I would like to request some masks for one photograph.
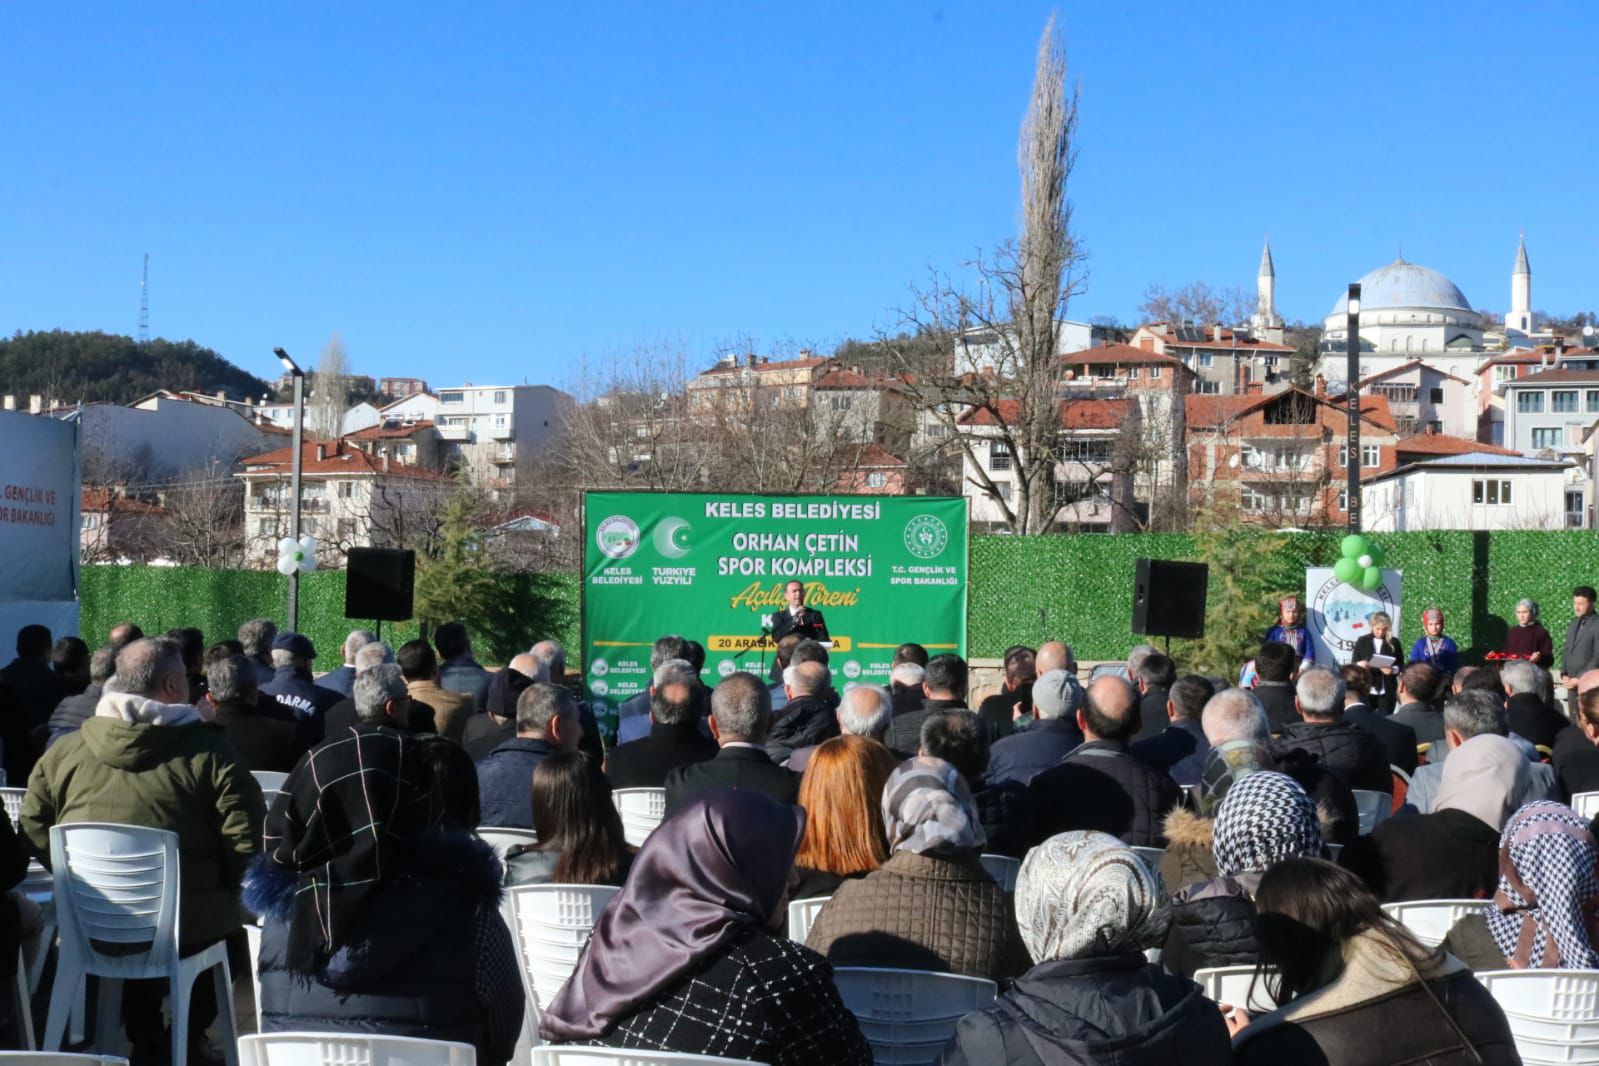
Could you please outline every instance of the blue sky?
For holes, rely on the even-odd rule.
[[[145,4],[11,3],[0,7],[0,111],[6,158],[0,186],[0,333],[46,328],[136,330],[141,254],[151,253],[151,332],[200,341],[262,376],[276,370],[269,349],[280,343],[309,363],[337,329],[358,372],[422,375],[434,383],[572,382],[575,366],[667,343],[701,363],[732,339],[823,347],[890,326],[929,265],[950,269],[1013,232],[1018,198],[1014,145],[1049,4],[371,4]],[[1094,3],[1061,10],[1071,66],[1083,89],[1075,225],[1091,254],[1089,287],[1068,314],[1131,317],[1149,283],[1252,283],[1263,234],[1272,235],[1282,313],[1319,321],[1347,282],[1403,253],[1452,277],[1478,307],[1505,309],[1518,230],[1526,229],[1537,308],[1594,309],[1599,141],[1591,132],[1599,69],[1582,57],[1599,33],[1599,4],[1384,3],[1334,5]]]

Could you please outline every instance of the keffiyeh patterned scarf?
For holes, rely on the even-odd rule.
[[[1234,740],[1212,747],[1205,757],[1202,769],[1200,809],[1203,816],[1213,816],[1230,789],[1246,777],[1266,770],[1264,751],[1251,740]]]
[[[907,760],[892,773],[885,786],[882,801],[882,811],[890,848],[894,851],[905,850],[920,854],[937,851],[963,850],[982,847],[986,841],[974,800],[961,775],[952,765],[941,759],[923,756]]]
[[[1029,851],[1019,872],[1015,896],[1016,917],[1021,938],[1035,963],[1116,954],[1144,949],[1157,941],[1164,932],[1167,915],[1160,905],[1162,892],[1158,877],[1139,856],[1115,837],[1092,831],[1076,831],[1055,835]]]
[[[1566,805],[1541,800],[1520,808],[1506,823],[1500,841],[1498,888],[1483,916],[1498,948],[1516,969],[1574,968],[1599,970],[1599,914],[1599,873],[1595,873],[1599,855],[1589,824]]]
[[[1269,771],[1252,773],[1230,788],[1219,808],[1214,824],[1212,849],[1221,875],[1265,872],[1272,865],[1289,857],[1319,857],[1322,847],[1322,836],[1315,805],[1299,784],[1283,774]]]

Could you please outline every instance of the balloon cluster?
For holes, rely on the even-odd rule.
[[[279,553],[276,566],[280,573],[287,576],[297,572],[311,572],[316,568],[317,544],[315,537],[306,534],[297,541],[289,537],[282,538],[278,543]]]
[[[1358,534],[1350,534],[1341,541],[1341,558],[1334,564],[1334,575],[1339,581],[1374,592],[1382,586],[1382,572],[1383,553],[1382,548],[1365,536]]]

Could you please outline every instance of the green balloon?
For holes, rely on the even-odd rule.
[[[1341,582],[1348,584],[1353,584],[1361,578],[1361,569],[1354,559],[1345,557],[1338,560],[1334,567],[1335,577]]]
[[[1382,572],[1377,566],[1366,567],[1361,578],[1361,587],[1367,591],[1376,591],[1382,587]]]
[[[1345,559],[1355,560],[1368,551],[1370,546],[1368,539],[1360,534],[1349,534],[1341,540],[1341,553]]]
[[[1384,552],[1381,546],[1374,542],[1368,542],[1367,553],[1371,560],[1371,566],[1381,568],[1384,560]]]

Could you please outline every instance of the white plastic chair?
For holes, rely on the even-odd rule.
[[[6,1051],[3,1055],[3,1061],[8,1064],[14,1063],[20,1066],[129,1066],[129,1060],[123,1057],[86,1053],[45,1052],[37,1051]]]
[[[1585,819],[1592,819],[1599,811],[1599,791],[1578,792],[1572,795],[1570,805],[1578,816]]]
[[[1352,789],[1357,806],[1359,821],[1359,835],[1369,835],[1374,828],[1388,817],[1392,806],[1392,797],[1390,793],[1368,790]]]
[[[119,1046],[121,983],[129,979],[163,979],[169,983],[172,1018],[172,1063],[187,1066],[189,1007],[195,980],[208,970],[212,972],[221,1028],[221,1040],[228,1066],[238,1066],[236,1024],[225,942],[219,942],[188,958],[180,958],[178,946],[179,874],[178,835],[170,831],[107,823],[56,824],[50,831],[55,904],[60,940],[44,1041],[46,1048],[60,1049],[69,1013],[89,973],[101,978],[96,1048]],[[107,955],[95,949],[94,942],[143,948],[127,955]]]
[[[30,991],[28,971],[23,953],[20,946],[18,950],[17,968],[13,983],[13,1015],[25,1049],[32,1050],[37,1047],[33,1025],[32,1002]]]
[[[1216,1002],[1243,1009],[1251,1014],[1268,1013],[1275,1008],[1263,981],[1254,981],[1255,967],[1247,965],[1204,968],[1196,970],[1192,979],[1200,985],[1207,997]],[[1250,992],[1253,983],[1253,998]]]
[[[238,1054],[242,1066],[476,1066],[475,1048],[470,1044],[388,1036],[289,1032],[245,1036],[238,1040]]]
[[[515,1061],[538,1044],[537,1029],[542,1005],[549,1002],[571,975],[593,931],[598,916],[620,889],[610,886],[582,885],[531,885],[508,888],[504,907],[507,923],[519,959],[528,1008],[524,1015],[524,1027]]]
[[[981,854],[980,860],[983,867],[996,882],[1007,892],[1013,892],[1021,866],[1021,861],[1010,857],[992,854]]]
[[[788,908],[788,938],[797,943],[804,944],[817,917],[831,896],[805,898],[790,901]]]
[[[529,829],[498,827],[480,827],[475,830],[475,834],[493,849],[503,866],[508,850],[526,844],[535,844],[539,841],[536,831]]]
[[[0,787],[0,801],[3,805],[4,809],[14,828],[21,834],[20,819],[22,803],[26,793],[26,788]]]
[[[1524,1063],[1599,1063],[1599,971],[1565,970],[1507,970],[1479,972],[1475,975],[1502,1008]]]
[[[247,921],[243,926],[247,942],[253,995],[253,1001],[256,1014],[256,1028],[260,1030],[262,1009],[259,962],[263,927],[255,921]]]
[[[1162,863],[1166,849],[1147,846],[1129,846],[1131,850],[1141,858],[1152,873],[1159,877]]]
[[[280,792],[288,776],[286,772],[268,771],[251,771],[252,775],[264,792]]]
[[[1457,921],[1468,914],[1481,911],[1485,901],[1466,899],[1438,899],[1383,904],[1383,909],[1430,948],[1441,944]]]
[[[538,1047],[532,1051],[531,1066],[759,1066],[752,1060],[731,1059],[697,1054],[645,1050],[566,1046]]]
[[[625,840],[630,846],[642,846],[645,840],[664,818],[665,788],[627,788],[613,790],[612,797],[623,824]]]
[[[997,995],[996,983],[984,979],[914,970],[838,967],[833,975],[844,1004],[855,1016],[872,1049],[875,1064],[924,1064],[935,1061],[965,1014],[991,1006]]]

